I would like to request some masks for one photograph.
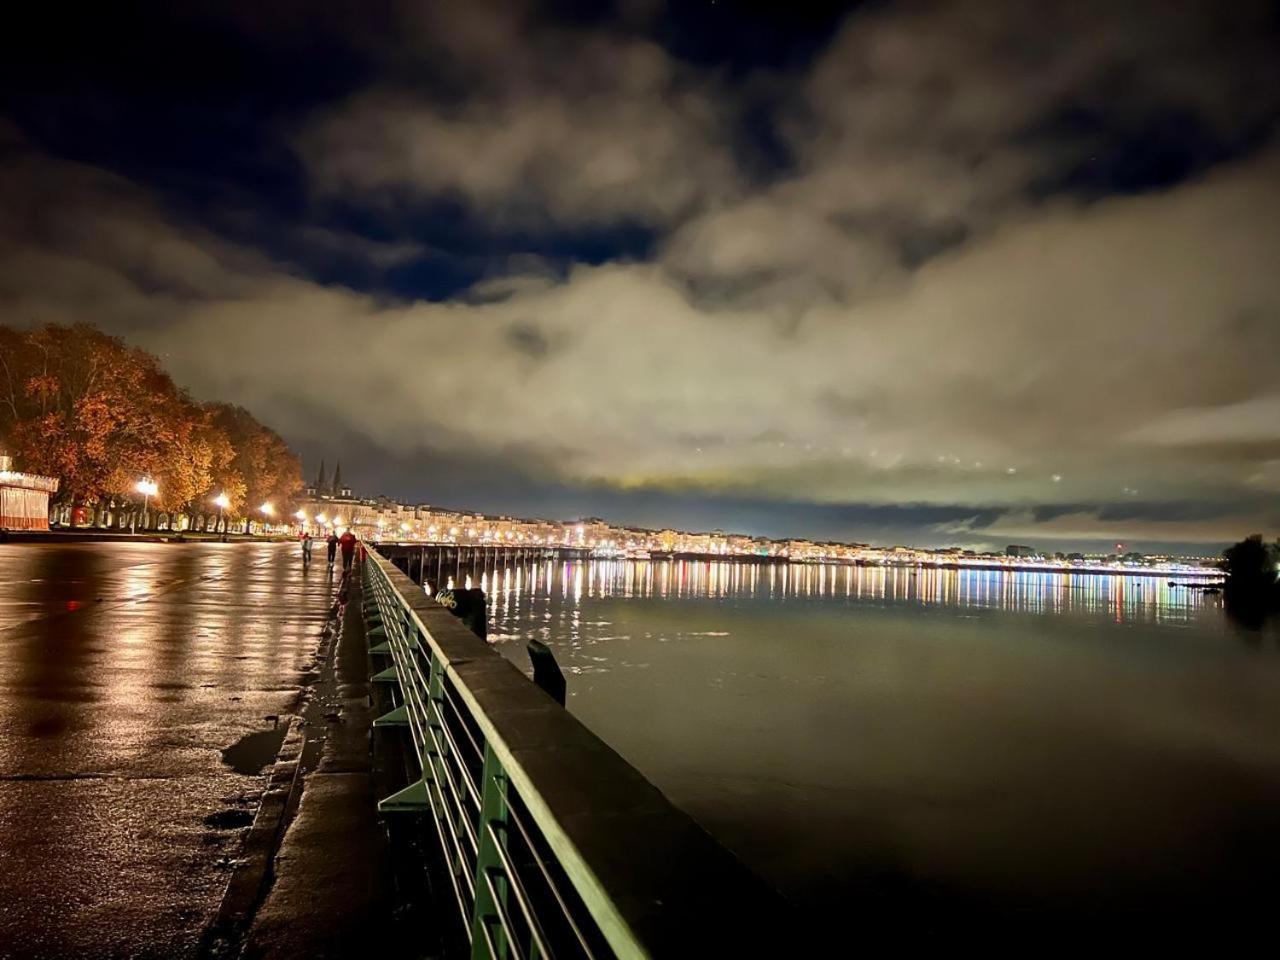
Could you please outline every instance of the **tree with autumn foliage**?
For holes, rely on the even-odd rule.
[[[260,423],[244,408],[228,404],[215,403],[209,406],[214,424],[228,439],[234,452],[231,468],[242,481],[242,486],[235,491],[227,491],[234,515],[249,517],[265,503],[286,510],[303,486],[300,461],[280,436]]]
[[[52,326],[24,332],[0,325],[0,442],[26,471],[58,477],[61,481],[56,506],[70,514],[78,507],[91,508],[95,523],[102,523],[110,513],[121,526],[139,507],[135,486],[140,477],[154,478],[160,488],[153,505],[156,516],[164,515],[171,528],[175,513],[186,513],[193,528],[215,513],[209,501],[220,492],[231,500],[230,517],[246,516],[266,500],[284,510],[301,486],[300,463],[281,438],[240,407],[197,403],[162,370],[156,357],[86,325]]]

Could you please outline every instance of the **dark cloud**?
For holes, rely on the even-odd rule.
[[[516,351],[534,359],[540,359],[546,356],[552,349],[552,344],[548,337],[533,323],[525,321],[517,321],[509,326],[507,330],[507,340]]]

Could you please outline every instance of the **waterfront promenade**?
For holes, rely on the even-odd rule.
[[[229,904],[232,914],[252,908],[285,808],[299,800],[287,768],[270,777],[279,749],[302,751],[301,710],[323,692],[339,578],[317,562],[304,574],[296,543],[105,543],[0,544],[0,957],[196,957],[233,876],[240,872],[241,902]],[[289,922],[290,904],[268,899],[273,923]],[[340,699],[325,709],[336,722],[344,711]],[[342,785],[335,780],[326,788],[330,801]]]
[[[319,561],[304,572],[297,544],[118,542],[0,544],[0,958],[173,957],[258,960],[357,956],[397,946],[419,956],[527,955],[529,943],[556,944],[556,956],[678,956],[719,947],[736,956],[799,934],[783,901],[611,749],[386,560],[373,553],[346,581]]]

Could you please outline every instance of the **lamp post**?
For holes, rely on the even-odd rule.
[[[260,512],[267,518],[264,522],[264,528],[269,532],[270,519],[275,515],[275,507],[269,502],[264,502],[259,508]]]
[[[294,515],[299,524],[299,535],[306,532],[307,516],[304,510],[300,509]]]
[[[149,506],[149,498],[158,493],[158,486],[156,482],[149,478],[145,478],[138,481],[135,487],[136,491],[144,495],[144,508],[143,512],[144,522],[144,530],[146,525],[146,518]],[[135,513],[131,527],[131,533],[136,533],[136,522],[137,518]]]
[[[229,507],[230,502],[225,492],[221,492],[218,496],[214,498],[212,502],[217,506],[219,511],[218,516],[218,525],[223,526],[223,517],[225,509]],[[225,536],[225,527],[223,531]]]

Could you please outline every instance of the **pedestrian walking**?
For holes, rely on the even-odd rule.
[[[334,565],[339,539],[334,531],[330,531],[326,539],[327,551],[327,563],[331,569]]]
[[[344,575],[350,572],[353,562],[356,547],[358,542],[356,537],[352,531],[348,528],[343,534],[339,541],[341,548],[343,564],[343,571]]]
[[[313,539],[309,532],[303,532],[301,539],[301,543],[304,569],[309,566],[312,558]]]

